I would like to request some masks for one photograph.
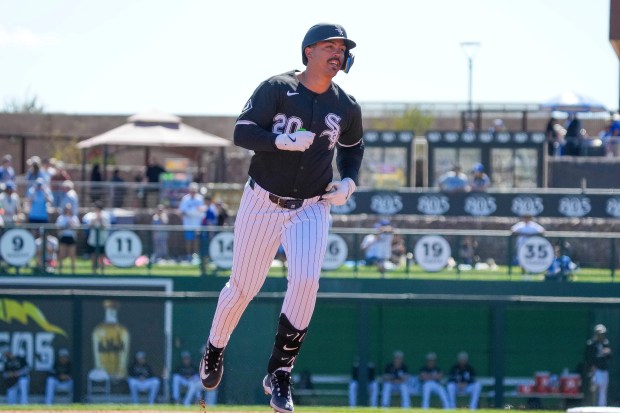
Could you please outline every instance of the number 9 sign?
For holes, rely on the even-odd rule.
[[[135,265],[135,261],[142,253],[142,242],[135,232],[127,230],[120,230],[114,232],[108,236],[105,245],[105,253],[112,264],[118,267],[130,267]]]
[[[441,270],[446,267],[451,256],[451,249],[449,244],[443,237],[435,235],[427,235],[419,239],[414,248],[414,256],[415,260],[425,271],[432,272],[436,272]]]
[[[547,270],[553,262],[554,256],[553,245],[546,239],[539,236],[531,236],[524,240],[522,244],[519,247],[517,253],[518,261],[522,268],[531,273],[539,273]]]
[[[327,245],[324,260],[322,264],[322,270],[334,270],[343,265],[347,258],[348,254],[348,247],[345,240],[340,235],[334,234],[329,234],[327,240]]]
[[[18,267],[26,266],[35,255],[36,251],[35,239],[29,231],[22,229],[12,229],[5,232],[0,240],[0,249],[3,259],[9,264]]]

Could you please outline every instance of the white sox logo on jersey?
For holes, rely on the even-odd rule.
[[[325,130],[321,132],[320,136],[326,136],[330,141],[329,150],[333,149],[337,142],[340,136],[341,129],[339,124],[342,118],[333,113],[328,113],[325,118],[325,124],[329,129]]]

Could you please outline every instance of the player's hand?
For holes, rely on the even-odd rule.
[[[356,189],[356,185],[351,178],[345,178],[341,181],[334,181],[328,184],[326,188],[327,193],[322,196],[323,199],[328,200],[331,205],[339,206],[344,205],[352,194]]]
[[[302,152],[309,148],[313,142],[315,135],[315,133],[308,131],[298,131],[293,133],[287,134],[281,134],[276,137],[275,144],[277,148],[281,150],[294,151],[300,151]]]

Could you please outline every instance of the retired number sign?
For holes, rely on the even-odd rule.
[[[348,255],[348,248],[346,242],[340,235],[334,234],[329,234],[327,240],[327,244],[325,256],[322,266],[322,270],[335,270],[344,264]]]
[[[2,257],[9,265],[20,267],[27,265],[31,259],[35,256],[36,250],[35,239],[29,231],[22,229],[12,229],[5,232],[0,240],[0,249]]]
[[[214,264],[221,269],[231,269],[233,262],[233,247],[234,235],[230,232],[220,232],[211,239],[209,245],[209,255]]]
[[[451,249],[449,244],[443,237],[435,235],[427,235],[419,239],[414,248],[414,256],[415,260],[425,271],[432,272],[436,272],[441,270],[446,267],[451,256]]]
[[[554,258],[554,253],[552,244],[545,238],[538,236],[530,236],[521,245],[517,251],[519,264],[527,271],[533,273],[538,273],[546,271],[552,263]]]
[[[112,264],[118,267],[129,267],[134,266],[137,258],[141,256],[142,252],[142,244],[141,240],[135,232],[127,230],[119,230],[110,234],[107,239],[105,245],[105,253]]]

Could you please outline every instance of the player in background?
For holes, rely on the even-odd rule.
[[[585,357],[586,367],[591,375],[592,386],[596,392],[596,402],[597,406],[607,406],[607,395],[609,380],[609,371],[611,367],[612,352],[610,342],[606,337],[607,329],[603,324],[597,324],[594,329],[594,336],[587,341],[585,353]]]
[[[291,371],[305,338],[314,308],[329,227],[330,205],[344,205],[355,189],[363,153],[361,109],[357,102],[332,81],[340,70],[347,72],[353,60],[350,50],[356,46],[340,25],[323,23],[310,28],[301,43],[302,61],[307,68],[303,71],[291,71],[274,76],[260,84],[246,104],[235,125],[234,140],[236,145],[254,151],[249,170],[250,179],[245,187],[235,224],[233,262],[230,280],[222,290],[213,319],[206,350],[199,367],[202,384],[207,390],[217,387],[222,377],[224,348],[246,307],[262,286],[278,247],[281,243],[288,258],[288,285],[263,386],[266,393],[271,395],[271,405],[277,412],[290,412],[294,410],[291,392]],[[333,181],[332,161],[335,151],[340,180]]]

